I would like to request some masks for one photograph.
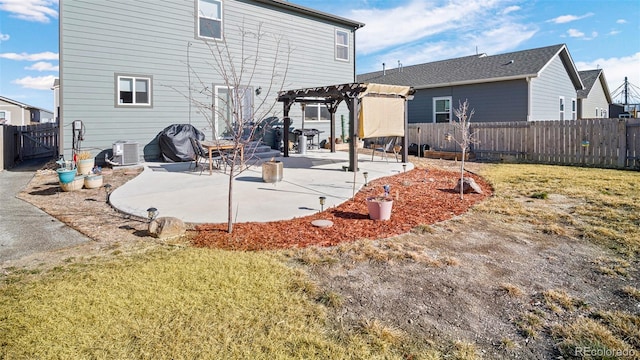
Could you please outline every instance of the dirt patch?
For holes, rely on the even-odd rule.
[[[546,231],[550,227],[523,218],[476,210],[465,212],[469,206],[484,199],[483,208],[490,208],[492,200],[480,195],[467,195],[464,203],[451,191],[459,169],[459,162],[411,158],[417,169],[392,179],[381,179],[359,194],[357,199],[381,192],[383,183],[391,183],[391,196],[398,196],[391,221],[379,223],[367,219],[362,200],[307,218],[275,223],[262,228],[260,224],[236,224],[234,239],[219,230],[225,227],[206,226],[194,239],[200,245],[245,249],[280,248],[296,245],[280,234],[292,235],[302,244],[323,245],[276,252],[287,255],[293,266],[300,267],[326,291],[344,300],[331,311],[331,319],[336,327],[352,329],[374,319],[391,328],[399,329],[415,338],[438,346],[458,341],[474,343],[479,356],[490,359],[517,358],[536,359],[559,358],[552,331],[557,324],[570,323],[599,309],[620,310],[638,314],[640,303],[620,291],[625,285],[639,288],[637,260],[629,264],[624,275],[603,272],[602,268],[616,266],[616,255],[583,239],[569,224],[562,225],[563,231]],[[51,264],[67,258],[100,255],[144,249],[159,244],[146,235],[146,221],[119,213],[107,205],[103,189],[60,192],[54,171],[45,170],[38,173],[19,196],[94,239],[95,243],[77,248],[59,251],[46,258]],[[578,200],[550,193],[548,199],[543,201],[522,197],[515,200],[526,209],[571,218]],[[571,310],[555,306],[544,299],[548,291],[564,292],[584,305]],[[104,179],[115,188],[135,176],[140,169],[119,169]],[[306,227],[314,217],[334,220],[334,227],[327,230]],[[541,323],[531,331],[523,325],[528,319]],[[486,165],[470,162],[467,168],[476,171]],[[450,220],[426,225],[443,219],[429,214],[446,214]],[[475,178],[485,189],[490,187],[480,177]],[[257,246],[259,238],[266,246]],[[33,259],[22,264],[35,264]]]

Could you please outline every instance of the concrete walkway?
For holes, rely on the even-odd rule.
[[[31,161],[23,163],[13,169],[0,171],[0,266],[7,261],[21,258],[28,255],[74,246],[92,240],[30,204],[15,197],[28,183],[34,175],[36,170],[44,164],[40,161]]]
[[[275,159],[283,162],[283,181],[276,183],[263,183],[261,166],[253,166],[235,177],[233,196],[234,216],[236,222],[264,222],[290,219],[309,215],[320,211],[319,196],[326,197],[325,209],[338,205],[352,197],[354,190],[354,173],[343,170],[343,166],[348,166],[348,153],[341,151],[333,153],[323,149],[300,154],[293,154],[287,158],[282,157]],[[206,168],[204,172],[189,170],[190,163],[146,163],[144,171],[138,176],[117,189],[110,196],[110,203],[120,211],[138,216],[147,217],[147,208],[154,207],[159,210],[159,216],[171,216],[190,223],[223,223],[227,221],[228,174],[216,170],[211,176]],[[368,181],[403,171],[402,163],[397,162],[393,154],[388,154],[388,162],[377,155],[371,162],[371,155],[361,154],[358,161],[359,171],[355,177],[355,192],[364,185],[363,172],[368,172]],[[407,172],[414,167],[409,162],[406,167]]]

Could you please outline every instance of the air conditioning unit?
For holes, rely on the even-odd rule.
[[[139,143],[131,141],[124,141],[120,140],[113,143],[113,156],[111,162],[120,165],[133,165],[138,164],[139,160]]]

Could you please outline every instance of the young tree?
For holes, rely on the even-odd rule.
[[[459,184],[460,192],[460,198],[463,199],[464,193],[464,171],[465,157],[468,150],[470,150],[470,145],[478,142],[475,137],[475,133],[470,132],[471,119],[474,113],[473,109],[469,110],[469,104],[467,99],[462,103],[459,102],[459,106],[453,110],[457,120],[452,123],[455,130],[454,139],[457,144],[461,147],[462,155],[461,168],[461,172]]]
[[[256,31],[249,31],[243,26],[237,29],[237,38],[234,37],[233,46],[225,40],[232,35],[228,30],[222,40],[214,41],[202,41],[211,55],[207,65],[207,70],[212,70],[223,80],[217,91],[208,83],[204,74],[199,74],[189,65],[189,73],[195,76],[195,85],[202,88],[194,93],[205,95],[197,98],[188,97],[211,126],[211,138],[214,142],[221,138],[233,142],[233,151],[220,153],[228,171],[227,231],[232,234],[234,221],[233,190],[234,178],[247,169],[241,160],[241,152],[244,148],[244,159],[251,159],[253,149],[246,148],[251,140],[259,140],[263,137],[257,131],[262,128],[264,120],[275,113],[275,94],[284,89],[291,51],[289,44],[283,41],[282,36],[266,33],[259,24]],[[190,94],[195,90],[190,88]]]

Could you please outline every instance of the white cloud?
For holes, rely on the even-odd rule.
[[[48,62],[37,62],[30,66],[24,68],[27,70],[46,71],[59,71],[59,66],[55,66],[52,64]]]
[[[612,30],[607,34],[612,36],[615,35],[616,35],[620,33],[620,31],[616,30]]]
[[[35,89],[40,90],[49,90],[57,77],[53,75],[48,75],[50,76],[34,77],[29,76],[12,81],[12,83],[19,85],[25,88]]]
[[[624,24],[628,22],[624,19],[619,19],[615,22],[618,24]]]
[[[636,86],[640,86],[640,52],[635,53],[635,54],[628,56],[616,58],[601,58],[588,62],[576,61],[576,67],[580,70],[588,70],[600,68],[603,69],[609,88],[609,90],[613,96],[615,91],[624,83],[624,78],[628,77],[629,82]],[[614,98],[613,101],[620,101],[620,98]]]
[[[0,42],[9,40],[10,38],[11,37],[7,34],[0,33]]]
[[[519,10],[522,8],[519,6],[515,6],[509,6],[503,10],[501,12],[502,15],[506,15],[512,12],[514,12]]]
[[[58,18],[58,11],[57,11],[59,0],[0,0],[0,10],[8,12],[14,17],[24,20],[45,23],[49,23],[51,18]]]
[[[571,37],[577,38],[581,38],[585,36],[586,35],[582,32],[576,29],[569,29],[567,32],[567,34]]]
[[[412,46],[418,41],[423,42],[433,36],[441,34],[448,37],[455,36],[459,37],[471,33],[480,33],[483,29],[498,27],[502,24],[511,22],[511,16],[494,16],[498,12],[503,11],[505,0],[457,0],[449,1],[438,6],[427,0],[412,0],[411,2],[391,8],[384,9],[374,8],[353,10],[345,16],[360,20],[368,25],[357,32],[358,51],[365,55],[384,50],[406,46]],[[515,11],[515,8],[511,7],[511,11]]]
[[[546,21],[548,22],[552,22],[556,24],[560,24],[567,23],[578,20],[586,18],[595,15],[592,13],[588,13],[580,16],[572,15],[563,15]]]
[[[40,53],[33,54],[23,53],[0,53],[0,58],[2,58],[19,61],[30,61],[53,60],[58,60],[58,54],[50,52],[44,52]]]

